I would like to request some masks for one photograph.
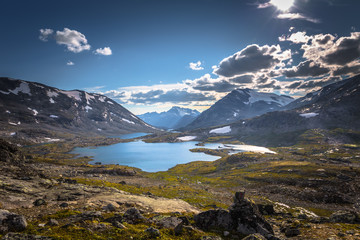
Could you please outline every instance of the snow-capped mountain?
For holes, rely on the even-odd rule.
[[[279,95],[272,93],[264,93],[249,89],[238,89],[231,92],[208,109],[200,114],[195,120],[183,129],[192,129],[226,124],[240,120],[249,118],[263,114],[267,112],[279,110],[282,107],[290,103],[294,99],[288,96]]]
[[[137,116],[140,118],[144,121],[154,126],[167,129],[176,129],[185,126],[194,120],[200,113],[196,110],[186,108],[176,107],[172,107],[171,109],[165,112],[158,113],[156,112],[151,112],[143,114]]]
[[[228,129],[220,134],[235,136],[240,140],[251,144],[266,145],[273,145],[278,141],[282,145],[293,144],[301,138],[301,134],[310,129],[316,129],[315,132],[321,133],[320,129],[329,129],[341,134],[343,128],[353,131],[360,131],[360,75],[356,76],[324,87],[320,90],[312,94],[299,99],[300,106],[295,109],[271,112],[249,119],[238,121],[221,128],[217,127],[216,130],[223,129]],[[341,139],[332,139],[330,135],[328,141],[350,142],[359,141],[357,134],[349,134],[342,135]],[[209,128],[208,131],[200,130],[196,130],[188,134],[197,135],[206,132],[210,134],[213,128]],[[300,105],[305,102],[307,103]]]
[[[38,83],[6,78],[0,78],[0,125],[5,129],[10,129],[11,132],[3,134],[14,135],[22,129],[43,129],[75,133],[93,135],[114,135],[123,133],[138,132],[152,132],[156,129],[149,125],[120,105],[106,96],[101,95],[78,90],[66,91],[51,87]]]

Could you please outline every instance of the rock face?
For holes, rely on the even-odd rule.
[[[230,207],[228,211],[223,209],[211,210],[201,213],[195,216],[194,219],[198,227],[204,230],[208,230],[213,228],[218,229],[222,229],[228,231],[235,232],[242,235],[246,235],[258,233],[268,239],[274,238],[273,236],[274,232],[271,226],[263,217],[260,213],[256,205],[252,203],[244,198],[244,193],[240,192],[235,194],[234,200],[234,204]]]
[[[12,213],[6,210],[0,210],[0,233],[6,233],[11,231],[15,231],[16,232],[25,230],[27,226],[27,224],[26,220],[24,216]]]
[[[119,104],[108,97],[98,94],[77,90],[66,91],[38,83],[0,77],[0,125],[11,130],[6,134],[10,137],[30,137],[34,135],[43,135],[49,139],[52,135],[46,135],[46,130],[55,130],[80,134],[83,133],[97,135],[101,135],[118,134],[136,132],[152,132],[157,131],[153,127],[144,122]]]

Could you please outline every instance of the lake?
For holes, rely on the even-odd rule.
[[[95,160],[89,163],[100,162],[103,164],[116,164],[136,167],[148,172],[165,171],[176,165],[196,161],[213,161],[218,159],[221,157],[209,155],[202,153],[194,153],[189,151],[189,149],[196,148],[198,147],[194,141],[187,142],[167,143],[146,143],[142,141],[133,141],[135,142],[121,143],[106,146],[81,148],[75,148],[71,153],[80,155],[78,156],[93,156]],[[210,148],[216,148],[222,144],[206,144],[205,147]]]

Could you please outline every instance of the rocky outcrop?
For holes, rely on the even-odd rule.
[[[25,230],[27,226],[27,222],[24,216],[9,212],[10,211],[4,210],[0,210],[0,233],[5,233],[14,231],[15,232],[21,231]]]
[[[204,230],[217,229],[221,229],[227,231],[234,232],[240,235],[248,235],[258,233],[265,237],[267,239],[277,239],[273,236],[274,232],[271,226],[263,217],[260,213],[256,205],[244,198],[245,192],[236,192],[234,199],[234,204],[227,210],[219,209],[206,211],[199,214],[194,217],[195,222],[198,227]]]

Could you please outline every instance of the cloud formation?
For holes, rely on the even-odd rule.
[[[213,73],[221,76],[228,77],[232,77],[243,74],[254,73],[258,72],[262,70],[272,69],[284,60],[291,58],[291,51],[289,50],[282,52],[279,45],[275,45],[269,46],[267,45],[261,46],[254,44],[248,46],[242,50],[238,52],[233,55],[222,60],[217,68],[214,69]]]
[[[88,42],[85,36],[85,35],[75,30],[71,30],[65,27],[63,31],[56,31],[55,35],[55,39],[58,45],[65,45],[70,52],[78,53],[84,51],[84,50],[88,50],[92,47],[88,44]]]
[[[70,61],[69,60],[66,64],[66,65],[71,66],[75,65],[74,62]]]
[[[293,68],[283,70],[282,73],[288,78],[307,77],[315,77],[327,74],[330,70],[329,68],[323,67],[319,64],[313,62],[309,60],[299,63],[299,65],[292,67]]]
[[[107,56],[112,55],[112,51],[110,47],[106,47],[102,48],[99,48],[95,50],[95,54],[99,55],[103,55]]]
[[[282,13],[278,15],[277,16],[278,19],[295,20],[303,20],[315,23],[320,23],[320,20],[308,17],[300,13]]]
[[[40,34],[39,38],[40,40],[45,42],[48,41],[49,36],[51,36],[52,35],[54,31],[51,29],[40,29],[39,32],[40,30]]]
[[[201,61],[196,61],[198,62],[190,62],[189,65],[190,69],[195,70],[201,70],[205,69],[200,65],[202,65]]]

